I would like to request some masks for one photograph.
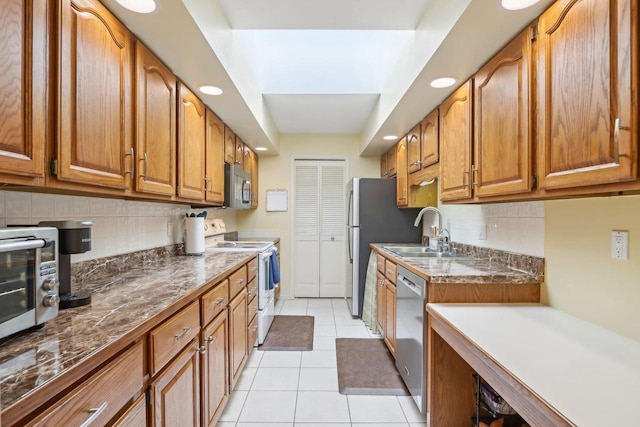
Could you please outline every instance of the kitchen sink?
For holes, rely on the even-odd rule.
[[[414,258],[414,257],[427,258],[465,258],[466,256],[454,253],[448,252],[438,252],[433,250],[428,247],[420,246],[383,246],[384,249],[388,250],[401,257]]]

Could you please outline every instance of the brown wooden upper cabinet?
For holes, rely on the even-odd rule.
[[[185,86],[179,82],[178,89],[179,102],[178,131],[178,196],[189,199],[201,201],[205,199],[205,124],[206,110],[203,103]]]
[[[136,131],[135,152],[137,159],[137,166],[135,170],[136,180],[135,189],[140,192],[162,195],[171,197],[175,194],[176,172],[176,148],[177,144],[176,123],[176,78],[170,70],[150,51],[138,40],[136,46],[136,87],[137,91],[136,108]]]
[[[243,163],[244,169],[247,173],[251,173],[251,155],[252,151],[250,147],[245,144],[243,148]]]
[[[57,176],[60,180],[120,189],[129,189],[136,164],[132,142],[132,39],[128,30],[104,7],[96,0],[61,0],[59,11],[60,33],[59,48],[60,80],[59,85],[57,159],[59,163]]]
[[[405,136],[395,145],[397,174],[396,177],[396,183],[397,207],[404,207],[408,206],[408,171],[407,136]]]
[[[205,198],[207,202],[216,205],[222,205],[224,201],[224,137],[225,127],[221,120],[212,112],[207,109],[206,114],[206,162],[205,166],[206,174],[206,194]]]
[[[407,142],[408,168],[408,172],[411,173],[416,172],[421,170],[421,124],[417,124],[406,136]]]
[[[47,120],[46,111],[47,101],[46,97],[48,77],[48,55],[46,50],[48,42],[47,0],[15,0],[8,2],[4,2],[0,8],[0,83],[0,134],[0,173],[10,174],[9,179],[16,175],[27,178],[44,177],[44,162]]]
[[[235,140],[235,155],[234,164],[238,167],[242,169],[244,169],[245,151],[245,145],[241,139],[236,135]]]
[[[386,162],[387,166],[387,176],[385,177],[391,178],[396,176],[397,172],[397,154],[396,150],[397,148],[397,144],[389,149],[386,156],[387,158]]]
[[[251,167],[250,171],[251,181],[251,208],[258,208],[258,196],[259,192],[258,187],[258,172],[259,162],[258,157],[256,153],[250,150],[250,159]]]
[[[440,155],[440,174],[441,200],[445,201],[462,199],[471,197],[471,163],[472,123],[471,80],[460,87],[440,105],[440,146],[442,147]]]
[[[638,8],[636,0],[585,0],[581,1],[559,0],[539,17],[537,56],[537,137],[540,189],[550,190],[618,182],[635,179],[637,175],[638,135],[638,100],[637,96],[638,74]]]
[[[387,154],[385,151],[380,157],[380,175],[382,178],[386,178],[388,174],[387,161]]]
[[[532,57],[531,52],[533,29],[527,29],[514,39],[476,73],[474,77],[474,91],[473,95],[474,119],[473,163],[471,177],[474,195],[478,197],[495,196],[527,192],[531,191],[532,161],[532,99],[531,95]]]
[[[439,162],[439,112],[437,108],[424,118],[421,124],[421,165],[423,169],[436,164]]]
[[[225,139],[224,148],[224,161],[229,164],[234,164],[235,158],[235,135],[232,130],[225,125],[225,130],[224,135]]]

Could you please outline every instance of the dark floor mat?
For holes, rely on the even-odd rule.
[[[258,349],[268,351],[309,351],[313,350],[314,321],[314,316],[298,316],[276,315],[264,342]]]
[[[336,338],[336,346],[339,390],[340,394],[353,395],[405,395],[409,394],[400,375],[395,366],[395,362],[382,339]]]

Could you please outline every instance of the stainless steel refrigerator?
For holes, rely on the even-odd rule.
[[[370,243],[419,243],[421,239],[421,227],[414,227],[413,223],[420,209],[398,208],[396,204],[396,180],[385,178],[354,178],[348,182],[347,191],[347,223],[349,267],[347,277],[347,297],[352,315],[361,318],[363,307],[366,275],[370,252]]]

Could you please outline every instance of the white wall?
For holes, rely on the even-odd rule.
[[[281,135],[280,140],[280,156],[264,156],[259,158],[259,207],[255,210],[238,212],[238,229],[245,232],[249,231],[261,235],[275,235],[280,236],[281,262],[281,280],[282,286],[281,295],[286,298],[294,296],[290,281],[291,233],[290,234],[292,205],[291,171],[292,159],[298,156],[345,156],[347,161],[349,177],[379,177],[380,169],[380,157],[360,157],[358,146],[359,139],[357,135]],[[289,206],[287,212],[265,212],[265,196],[268,189],[287,189]]]
[[[545,257],[545,217],[543,201],[504,203],[473,205],[441,205],[440,209],[443,215],[444,227],[450,231],[452,241],[483,247],[487,247],[541,257]],[[481,235],[486,228],[486,239],[481,239]]]
[[[133,252],[183,242],[183,235],[181,220],[190,209],[189,205],[100,198],[6,191],[0,191],[0,226],[15,224],[35,225],[43,220],[89,220],[93,222],[92,233],[92,250],[83,254],[71,255],[72,263],[103,257]],[[228,230],[237,230],[234,211],[218,209],[209,209],[208,214],[212,217],[224,218]]]

